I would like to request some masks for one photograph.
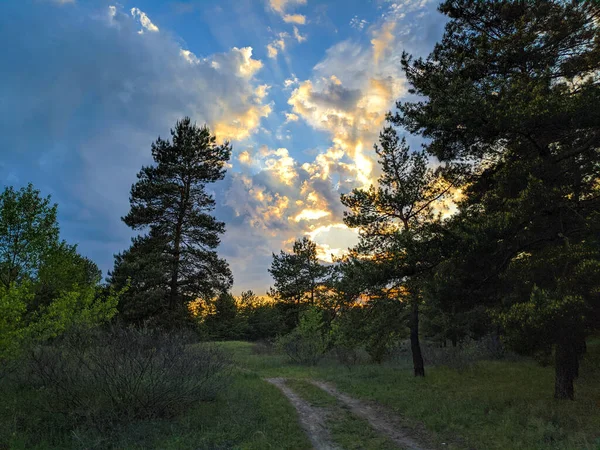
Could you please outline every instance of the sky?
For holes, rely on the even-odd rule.
[[[120,220],[129,210],[129,191],[142,165],[152,164],[150,145],[159,136],[166,138],[177,120],[187,115],[200,125],[207,124],[220,142],[229,140],[234,148],[226,178],[208,187],[218,203],[213,214],[228,227],[217,252],[229,261],[234,277],[234,294],[249,289],[262,296],[272,283],[268,270],[274,252],[290,249],[294,239],[309,236],[317,243],[321,260],[329,261],[357,242],[357,232],[344,226],[340,194],[376,183],[378,172],[374,143],[396,101],[408,98],[408,88],[400,66],[402,51],[425,57],[442,35],[445,19],[437,10],[437,0],[120,0],[5,0],[0,3],[0,127],[0,182],[19,188],[30,182],[59,205],[61,236],[98,264],[105,274],[113,265],[113,255],[127,248],[134,233]],[[418,147],[419,140],[409,137],[409,143]]]

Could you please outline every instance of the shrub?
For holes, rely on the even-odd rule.
[[[351,308],[343,312],[332,322],[331,338],[333,349],[333,353],[339,362],[349,368],[359,362],[360,358],[358,350],[362,345],[364,338],[361,328],[361,324],[363,317],[362,311],[358,308]]]
[[[197,402],[213,399],[219,389],[224,388],[228,363],[223,354],[215,348],[193,344],[192,336],[184,333],[162,333],[145,329],[133,329],[113,328],[107,331],[72,332],[50,345],[39,346],[33,351],[29,362],[30,376],[27,382],[44,393],[39,400],[43,409],[53,414],[59,414],[67,418],[69,423],[75,426],[82,424],[99,428],[116,424],[124,424],[139,420],[174,416]]]
[[[295,362],[300,364],[315,365],[324,355],[328,347],[329,339],[329,334],[323,330],[322,312],[316,308],[310,308],[300,314],[299,325],[290,333],[279,338],[277,342],[280,349],[284,352]]]

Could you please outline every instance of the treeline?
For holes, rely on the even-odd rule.
[[[409,335],[415,375],[425,376],[420,340],[423,334],[442,343],[495,334],[512,350],[546,359],[553,354],[556,371],[555,398],[572,399],[587,336],[600,328],[600,79],[600,49],[599,8],[596,2],[474,2],[458,0],[442,2],[439,10],[449,17],[443,38],[426,59],[402,56],[402,66],[414,100],[398,103],[375,147],[382,175],[375,186],[342,195],[347,226],[360,229],[360,243],[332,267],[317,262],[313,243],[298,240],[292,254],[275,255],[271,271],[278,300],[296,306],[300,313],[314,303],[324,310],[323,334],[335,329],[354,345],[367,345],[377,359],[377,350],[403,333]],[[410,149],[400,132],[423,137],[423,149]]]

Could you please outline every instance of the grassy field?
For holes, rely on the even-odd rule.
[[[582,364],[581,376],[576,383],[576,401],[557,401],[552,398],[554,378],[553,368],[541,367],[534,362],[484,361],[460,371],[443,367],[429,367],[426,379],[415,379],[408,367],[391,364],[378,365],[366,364],[348,369],[328,360],[315,367],[308,368],[290,364],[283,355],[253,354],[252,344],[240,342],[228,342],[221,345],[231,351],[239,365],[263,377],[285,377],[299,380],[312,379],[328,381],[334,384],[342,391],[358,398],[375,401],[388,407],[406,419],[407,425],[417,428],[423,424],[435,441],[447,448],[512,449],[600,449],[600,340],[590,342],[588,352]]]
[[[329,395],[307,381],[314,380],[326,381],[355,398],[378,402],[400,417],[404,425],[440,448],[457,449],[575,449],[600,450],[600,340],[590,342],[576,387],[576,402],[553,400],[553,369],[541,367],[534,362],[482,361],[460,371],[444,367],[428,367],[426,379],[414,379],[408,365],[397,362],[380,365],[360,364],[349,369],[328,358],[313,368],[291,364],[285,356],[258,350],[253,343],[227,342],[217,344],[231,354],[235,365],[230,385],[212,402],[201,403],[176,419],[140,422],[114,431],[110,437],[78,429],[66,434],[57,433],[55,425],[43,412],[24,409],[25,399],[37,393],[2,390],[0,406],[0,449],[100,449],[107,448],[130,449],[310,449],[311,444],[299,424],[296,410],[276,387],[263,380],[269,377],[287,378],[287,386],[313,406],[327,411],[326,424],[333,441],[344,449],[380,450],[398,448]]]

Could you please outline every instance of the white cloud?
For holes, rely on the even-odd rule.
[[[364,27],[369,23],[364,19],[360,19],[355,15],[351,20],[349,24],[353,28],[360,30],[364,29]]]
[[[306,34],[305,36],[301,35],[297,27],[295,26],[294,25],[293,30],[295,39],[300,43],[301,43],[307,40]]]
[[[286,88],[290,88],[293,86],[298,84],[299,82],[298,78],[294,76],[292,77],[294,78],[286,79],[284,82],[284,87]]]
[[[143,29],[151,32],[158,32],[159,28],[154,24],[152,22],[146,14],[138,8],[135,7],[130,10],[132,17],[137,18],[143,28],[142,30],[139,30],[138,33],[141,34],[145,31]]]

